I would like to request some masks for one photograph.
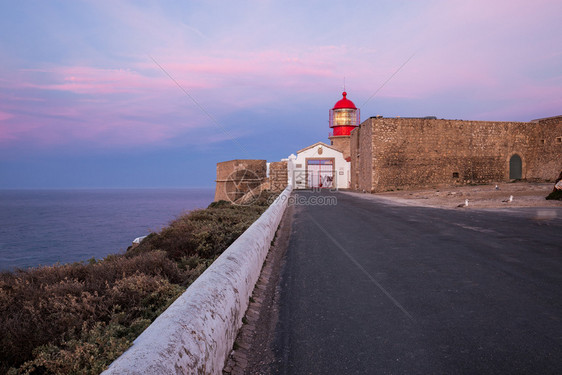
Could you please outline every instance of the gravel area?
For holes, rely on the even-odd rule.
[[[554,183],[540,183],[517,182],[513,183],[501,183],[490,185],[458,186],[445,186],[416,190],[401,190],[374,194],[371,196],[389,199],[398,203],[410,205],[445,208],[459,208],[468,198],[468,206],[464,209],[483,209],[517,207],[562,207],[562,201],[545,200],[545,198],[553,189]],[[510,195],[514,198],[509,201]]]

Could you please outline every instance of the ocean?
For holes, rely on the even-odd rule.
[[[100,259],[110,254],[123,253],[136,237],[143,236],[158,230],[183,213],[198,208],[205,208],[213,201],[214,189],[77,189],[75,190],[0,190],[0,271],[70,262],[85,261],[92,258]]]

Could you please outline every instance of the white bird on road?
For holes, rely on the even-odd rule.
[[[468,199],[465,199],[465,202],[462,204],[460,204],[456,207],[467,207],[469,203]]]
[[[502,200],[502,202],[507,203],[512,202],[513,200],[513,195],[510,195],[509,199]]]

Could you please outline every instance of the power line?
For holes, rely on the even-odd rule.
[[[395,71],[376,91],[360,106],[363,107],[391,80],[415,55],[417,53],[415,52]]]
[[[245,153],[249,155],[248,151],[243,146],[236,137],[231,136],[227,129],[218,122],[198,101],[191,95],[189,93],[184,87],[179,84],[177,80],[173,77],[150,55],[148,55],[152,60],[172,81],[183,91],[185,95],[191,99],[195,104],[215,125]]]

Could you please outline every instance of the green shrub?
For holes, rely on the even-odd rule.
[[[241,234],[266,210],[268,196],[267,192],[252,206],[236,206],[224,201],[211,204],[207,209],[193,211],[176,219],[159,233],[152,233],[137,246],[120,255],[111,255],[102,260],[91,259],[85,262],[34,268],[0,273],[0,373],[19,374],[98,374],[129,347],[133,340],[162,312]]]
[[[153,234],[144,239],[139,246],[128,251],[128,256],[134,256],[140,253],[161,249],[167,252],[169,258],[178,261],[185,257],[199,256],[206,259],[214,259],[248,228],[265,210],[266,206],[261,205],[247,206],[238,206],[229,204],[213,205],[203,210],[196,210],[173,221],[158,234]]]
[[[35,348],[33,354],[34,359],[25,363],[18,369],[9,370],[9,375],[42,373],[55,374],[99,374],[127,349],[135,338],[150,324],[150,320],[138,318],[127,326],[113,321],[108,324],[99,321],[90,330],[85,326],[82,331],[80,338],[62,342],[59,346],[49,344]]]
[[[179,285],[185,277],[174,262],[167,258],[165,251],[146,253],[142,257],[128,258],[122,256],[91,264],[82,264],[78,263],[21,270],[12,273],[6,272],[0,274],[0,332],[0,363],[14,365],[29,360],[34,348],[49,344],[58,345],[66,340],[78,338],[85,327],[92,327],[98,322],[108,323],[117,311],[124,311],[127,317],[123,324],[129,323],[138,317],[154,319],[162,306],[167,305],[169,300],[178,296],[184,288]]]

